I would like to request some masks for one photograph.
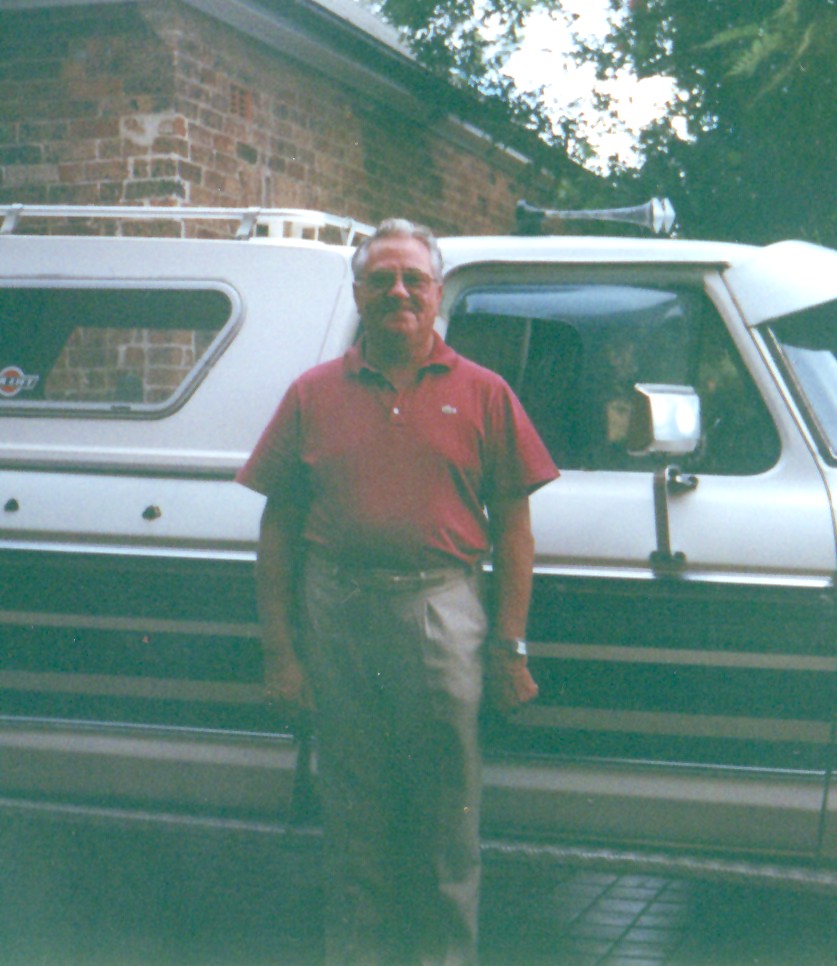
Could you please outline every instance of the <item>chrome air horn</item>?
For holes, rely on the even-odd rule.
[[[630,224],[652,231],[657,234],[670,234],[674,226],[676,214],[668,198],[653,198],[642,206],[622,208],[601,209],[563,210],[538,208],[523,200],[519,201],[516,207],[516,233],[520,235],[540,235],[546,221],[555,220],[559,223],[570,220],[612,221]]]

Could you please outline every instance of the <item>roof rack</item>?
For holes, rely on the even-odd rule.
[[[260,234],[272,237],[327,240],[327,233],[336,233],[342,244],[349,245],[374,233],[374,228],[350,218],[307,209],[273,208],[170,207],[126,206],[36,205],[13,204],[0,207],[0,235],[14,234],[22,218],[63,219],[74,218],[136,220],[211,220],[238,221],[235,240],[248,240],[256,234],[258,226],[264,229]]]

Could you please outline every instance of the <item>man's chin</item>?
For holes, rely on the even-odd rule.
[[[415,317],[409,314],[400,314],[387,317],[379,321],[379,327],[381,332],[393,335],[409,336],[415,332],[417,325]]]

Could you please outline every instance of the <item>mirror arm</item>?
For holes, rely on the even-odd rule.
[[[676,465],[666,465],[655,470],[653,481],[654,509],[657,547],[650,555],[650,563],[657,574],[670,575],[680,573],[686,562],[686,555],[680,551],[672,552],[671,545],[668,504],[669,492],[676,494],[693,491],[698,486],[698,479],[694,474],[683,473]]]

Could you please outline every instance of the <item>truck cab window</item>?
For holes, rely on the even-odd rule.
[[[569,469],[642,471],[652,466],[651,458],[630,455],[627,442],[632,390],[635,382],[693,385],[701,396],[705,430],[704,443],[692,460],[691,470],[731,475],[763,472],[778,459],[779,445],[775,428],[715,311],[703,293],[687,289],[618,284],[584,283],[560,285],[498,285],[466,290],[451,311],[447,340],[456,350],[502,375],[515,389],[559,466]]]
[[[837,303],[830,302],[771,322],[766,326],[774,352],[789,373],[807,421],[825,456],[832,465],[837,465]]]

